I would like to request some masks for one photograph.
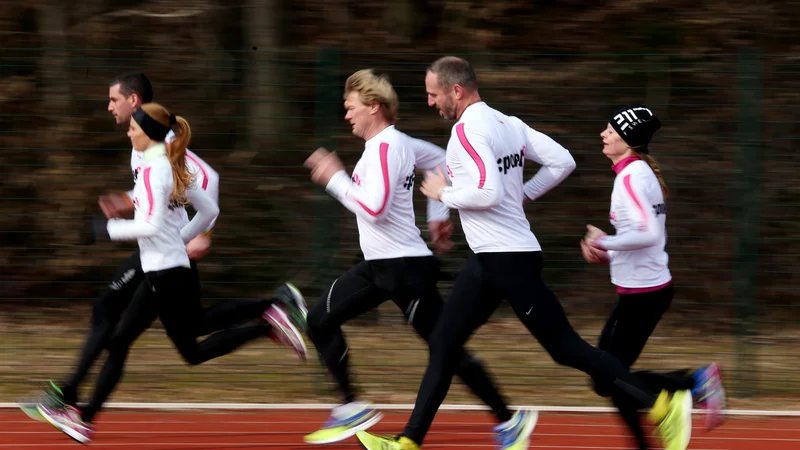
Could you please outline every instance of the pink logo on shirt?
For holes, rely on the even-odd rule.
[[[446,168],[449,178],[454,178],[453,172],[452,171],[449,166],[450,165],[446,165]]]
[[[615,212],[611,211],[609,217],[610,215],[610,219],[612,222],[616,222],[616,216]]]
[[[361,182],[361,181],[357,174],[353,174],[352,180],[356,185],[360,186]]]

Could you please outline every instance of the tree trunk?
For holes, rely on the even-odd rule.
[[[247,61],[246,78],[247,93],[251,100],[247,106],[248,128],[248,149],[253,152],[273,146],[275,142],[275,133],[279,133],[287,124],[279,119],[286,116],[285,103],[280,103],[280,68],[275,61],[282,57],[274,51],[280,48],[281,40],[281,31],[280,24],[282,8],[280,0],[248,0],[245,12],[245,43],[253,51],[244,59]]]
[[[48,49],[40,53],[39,64],[39,78],[42,82],[43,88],[42,103],[43,111],[50,112],[62,112],[67,110],[70,95],[69,88],[69,70],[67,66],[69,55],[68,50],[58,50],[68,47],[68,37],[66,32],[67,20],[66,12],[64,7],[65,3],[54,0],[47,0],[43,6],[37,9],[37,20],[44,47]]]

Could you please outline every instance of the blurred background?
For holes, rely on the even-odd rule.
[[[0,262],[0,402],[38,390],[47,379],[61,380],[74,364],[90,323],[91,302],[134,248],[131,244],[80,245],[84,216],[98,212],[97,195],[131,189],[130,142],[107,111],[109,81],[122,71],[143,71],[152,80],[156,101],[189,120],[194,133],[190,147],[221,173],[220,214],[210,254],[199,263],[206,303],[267,295],[284,279],[296,283],[312,304],[339,274],[362,259],[353,215],[311,182],[302,162],[319,145],[339,152],[351,171],[364,145],[349,133],[342,104],[343,82],[354,71],[368,67],[389,75],[402,101],[398,129],[445,147],[452,124],[425,105],[425,66],[446,53],[465,57],[475,65],[484,101],[556,139],[573,153],[578,169],[560,186],[526,208],[533,230],[545,249],[545,279],[561,299],[576,329],[594,343],[617,297],[605,266],[590,266],[581,259],[579,243],[588,222],[612,233],[607,217],[613,175],[599,136],[615,108],[636,101],[651,108],[664,124],[650,147],[670,187],[667,248],[677,289],[677,299],[651,339],[636,367],[659,369],[694,368],[714,360],[723,364],[733,407],[796,408],[800,399],[799,264],[798,204],[800,71],[798,1],[660,1],[543,0],[539,1],[363,0],[136,1],[132,0],[0,1]],[[127,374],[111,401],[338,402],[316,359],[301,365],[291,353],[265,340],[198,367],[187,368],[157,323],[137,343],[130,356]],[[470,342],[517,404],[602,405],[581,373],[556,366],[509,310],[503,307]],[[345,326],[358,386],[370,401],[413,402],[427,359],[424,345],[391,303]],[[446,272],[455,274],[469,251],[454,212],[456,248],[442,258]],[[475,403],[461,384],[455,384],[446,402]],[[417,193],[419,226],[426,238],[424,199]],[[439,284],[445,296],[451,283]],[[539,168],[530,163],[525,176]]]

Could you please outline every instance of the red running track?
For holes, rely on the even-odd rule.
[[[181,412],[108,410],[98,416],[96,435],[89,448],[96,449],[176,450],[232,450],[319,449],[340,450],[361,448],[355,437],[336,444],[314,446],[303,443],[303,435],[313,431],[326,419],[327,411],[253,411]],[[529,448],[540,450],[563,449],[606,450],[632,448],[630,440],[617,418],[609,414],[587,413],[583,414],[542,412]],[[704,450],[749,450],[753,449],[800,450],[800,418],[734,416],[716,430],[706,433],[702,428],[702,416],[695,419],[690,449]],[[493,450],[492,418],[485,412],[440,411],[425,442],[424,450],[462,449]],[[79,448],[83,447],[47,424],[33,421],[19,410],[2,410],[0,414],[0,449],[46,449]],[[371,430],[377,433],[393,434],[401,431],[409,412],[387,412],[384,419]]]

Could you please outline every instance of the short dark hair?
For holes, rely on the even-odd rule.
[[[477,78],[473,67],[467,60],[453,56],[446,56],[436,60],[428,67],[428,71],[434,73],[437,77],[439,84],[443,87],[448,89],[456,84],[466,88],[477,89]]]
[[[141,99],[142,103],[150,103],[153,99],[153,91],[152,86],[148,78],[142,72],[129,72],[118,75],[108,86],[120,85],[120,91],[126,98],[135,93]]]

